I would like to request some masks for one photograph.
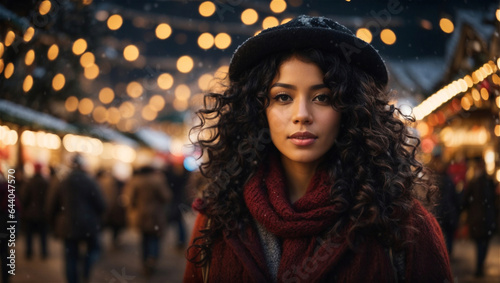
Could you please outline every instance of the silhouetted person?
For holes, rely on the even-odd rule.
[[[434,171],[436,179],[440,192],[438,202],[437,200],[436,215],[437,219],[442,229],[445,239],[448,252],[451,256],[452,251],[454,236],[456,230],[458,226],[460,198],[456,191],[455,185],[450,175],[447,174],[447,168],[446,163],[442,160],[440,155],[435,155],[430,164],[430,165]]]
[[[185,224],[183,220],[180,205],[184,204],[188,205],[189,203],[186,199],[186,185],[188,181],[189,177],[189,173],[184,167],[182,162],[174,162],[167,169],[165,173],[169,187],[172,189],[173,195],[173,199],[169,209],[168,218],[169,224],[177,225],[177,247],[183,249],[186,243],[186,231]]]
[[[35,174],[25,182],[23,189],[21,191],[21,199],[24,207],[23,222],[26,235],[26,258],[29,259],[33,256],[33,236],[38,234],[40,240],[41,254],[44,259],[47,257],[47,222],[45,217],[46,213],[46,196],[48,195],[49,183],[42,174],[42,165],[38,163],[34,164]]]
[[[496,228],[495,190],[495,185],[493,181],[486,172],[484,161],[478,157],[476,160],[476,167],[474,171],[474,177],[468,184],[463,195],[463,206],[467,211],[467,225],[468,223],[471,238],[475,241],[477,254],[476,261],[476,269],[475,276],[480,277],[484,276],[484,263],[486,258],[490,240]]]
[[[151,167],[145,166],[137,170],[129,181],[126,186],[125,191],[130,200],[130,209],[134,211],[137,215],[137,227],[142,234],[142,255],[143,271],[146,276],[150,276],[155,269],[159,255],[160,249],[160,240],[167,224],[166,214],[167,204],[172,198],[172,194],[170,189],[167,185],[163,174]]]
[[[73,170],[62,180],[55,193],[54,198],[50,203],[51,214],[55,222],[55,231],[57,236],[61,237],[64,241],[66,268],[66,275],[67,281],[71,283],[79,281],[78,265],[79,261],[79,245],[84,244],[86,248],[83,265],[83,280],[87,282],[90,278],[91,270],[93,265],[98,258],[100,250],[98,236],[101,229],[101,217],[105,209],[105,203],[101,192],[96,181],[84,171],[83,158],[77,154],[72,161]]]
[[[99,184],[106,202],[106,210],[103,217],[104,225],[111,229],[112,235],[113,246],[117,248],[118,242],[118,237],[121,230],[125,227],[126,221],[126,215],[125,206],[122,200],[121,196],[123,188],[123,184],[116,179],[109,170],[102,169],[95,175]]]

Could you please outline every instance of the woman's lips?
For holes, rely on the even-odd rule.
[[[307,146],[313,144],[316,140],[317,138],[318,137],[313,134],[309,132],[297,132],[288,137],[294,145],[301,146]]]

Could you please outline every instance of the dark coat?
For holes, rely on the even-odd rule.
[[[23,188],[21,191],[21,199],[24,209],[23,216],[23,220],[40,222],[45,220],[46,198],[48,193],[49,183],[41,174],[37,173],[30,179],[25,183]]]
[[[55,235],[67,239],[80,239],[97,235],[101,228],[101,217],[105,209],[105,202],[97,183],[88,174],[81,170],[75,169],[66,178],[61,181],[54,194],[54,199],[50,200],[50,214],[55,226]]]
[[[467,210],[467,223],[469,227],[470,235],[473,238],[483,238],[492,236],[496,228],[495,188],[495,185],[492,179],[485,173],[483,173],[470,181],[465,190],[462,200],[463,208]]]

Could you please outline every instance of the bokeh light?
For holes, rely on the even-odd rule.
[[[78,107],[79,112],[83,115],[87,115],[91,113],[94,107],[94,104],[92,100],[88,98],[84,98],[79,102]]]
[[[191,95],[191,91],[189,87],[188,86],[184,84],[181,84],[177,86],[175,90],[175,95],[176,99],[183,100],[188,100]]]
[[[189,73],[192,69],[194,65],[193,59],[189,56],[187,55],[183,55],[185,56],[181,56],[177,61],[177,63],[176,65],[178,70],[182,73]]]
[[[87,47],[87,43],[85,39],[81,38],[79,39],[77,39],[73,44],[72,48],[72,52],[76,55],[80,55],[84,53],[86,51]]]
[[[130,102],[128,101],[126,101],[122,103],[119,108],[121,115],[124,118],[128,118],[132,117],[135,113],[135,109],[134,105]]]
[[[117,30],[122,26],[123,22],[123,20],[121,16],[117,14],[110,16],[107,21],[107,25],[110,30]]]
[[[155,95],[150,98],[149,103],[150,106],[157,111],[161,111],[164,108],[165,104],[165,99],[160,95]]]
[[[27,92],[32,88],[33,84],[33,77],[31,75],[27,75],[23,83],[23,91],[26,92]]]
[[[99,99],[103,104],[107,104],[111,103],[114,99],[115,93],[114,95],[114,91],[111,88],[107,87],[105,87],[101,89],[99,93]]]
[[[267,17],[263,20],[262,25],[263,29],[265,29],[277,26],[279,25],[279,22],[277,18],[272,16],[268,16],[270,17]]]
[[[85,68],[85,67],[89,67],[95,64],[95,57],[93,53],[90,52],[86,52],[81,56],[80,61],[81,66]]]
[[[60,90],[64,87],[65,83],[65,77],[63,74],[59,73],[55,75],[52,81],[52,86],[55,91],[59,91]]]
[[[154,120],[157,116],[157,111],[149,105],[145,105],[147,106],[144,106],[141,112],[142,118],[148,121],[150,121]]]
[[[143,93],[143,88],[141,84],[135,81],[133,81],[128,84],[126,89],[127,93],[130,97],[135,98],[140,97]]]
[[[50,11],[52,6],[51,1],[47,0],[45,0],[41,2],[39,8],[39,14],[42,15],[46,15]]]
[[[199,7],[199,13],[204,17],[209,17],[214,14],[215,10],[216,12],[216,7],[214,3],[210,1],[206,1],[202,3],[201,3]]]
[[[8,79],[13,75],[14,71],[15,67],[14,69],[14,64],[11,62],[7,64],[4,70],[4,76],[7,80]]]
[[[35,53],[33,49],[31,49],[26,53],[25,59],[25,63],[28,67],[29,66],[34,62],[35,57]]]
[[[225,49],[229,47],[231,43],[231,38],[229,34],[225,33],[219,33],[215,38],[215,44],[217,48],[221,49]]]
[[[210,84],[214,78],[213,77],[211,74],[203,74],[198,80],[198,84],[199,88],[203,91],[209,90],[210,86]]]
[[[107,112],[107,120],[109,124],[116,124],[120,121],[121,117],[120,111],[115,107],[110,107]]]
[[[28,27],[25,32],[23,36],[23,40],[26,42],[28,42],[33,38],[35,31],[36,30],[32,27]]]
[[[372,43],[371,42],[373,38],[372,34],[369,29],[365,28],[359,28],[356,32],[356,36],[362,40],[368,43]]]
[[[212,34],[208,33],[202,33],[198,38],[198,44],[200,47],[201,48],[207,50],[205,49],[210,49],[214,44],[214,38]]]
[[[57,44],[52,44],[48,50],[47,54],[47,58],[51,61],[56,59],[59,53],[59,48]]]
[[[390,45],[394,44],[396,41],[396,36],[394,32],[392,30],[388,29],[384,29],[383,31],[382,29],[381,35],[380,33],[381,39],[385,44]]]
[[[168,73],[164,73],[160,75],[159,74],[157,81],[158,87],[164,90],[170,89],[172,86],[174,82],[174,80],[172,76]]]
[[[441,18],[439,24],[442,31],[446,33],[452,33],[454,30],[454,25],[452,21],[450,19],[446,18]]]
[[[100,71],[98,66],[94,64],[88,67],[84,68],[84,74],[85,78],[90,79],[88,80],[92,80],[98,77]]]
[[[5,36],[5,38],[4,42],[6,47],[10,46],[13,43],[15,39],[15,34],[14,32],[10,30],[10,32],[9,30]]]
[[[155,31],[156,37],[162,40],[163,40],[167,38],[171,35],[172,31],[171,26],[165,23],[162,23],[158,25]]]
[[[272,0],[269,5],[272,12],[277,13],[281,13],[286,10],[287,5],[285,1],[283,0]]]
[[[108,117],[108,113],[105,107],[101,106],[97,106],[93,111],[92,116],[95,121],[99,123],[103,123],[106,122]]]
[[[254,9],[248,8],[242,12],[241,17],[242,22],[246,25],[251,25],[257,22],[258,20],[258,14]]]
[[[134,45],[129,45],[125,47],[123,53],[124,58],[128,61],[135,61],[139,56],[139,49]]]
[[[78,108],[79,103],[78,98],[75,97],[75,96],[71,96],[67,98],[65,102],[65,107],[68,112],[73,112],[77,110]]]

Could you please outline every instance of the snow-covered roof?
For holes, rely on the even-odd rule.
[[[88,129],[89,133],[102,139],[115,142],[133,147],[138,147],[139,145],[136,141],[117,131],[113,129],[103,126],[93,126]]]
[[[140,139],[147,145],[152,148],[159,151],[169,151],[171,146],[171,138],[166,134],[162,132],[154,130],[150,128],[143,127],[135,132],[136,136]]]
[[[75,133],[78,131],[76,127],[58,118],[52,116],[48,114],[37,111],[24,106],[22,106],[6,100],[0,99],[0,117],[1,119],[13,122],[20,121],[27,124],[40,127],[49,130],[64,132]]]
[[[446,70],[446,65],[444,59],[439,57],[430,57],[426,58],[421,58],[396,62],[392,61],[388,61],[387,64],[392,76],[404,87],[413,92],[423,92],[428,93],[432,92],[435,86],[442,78]]]

